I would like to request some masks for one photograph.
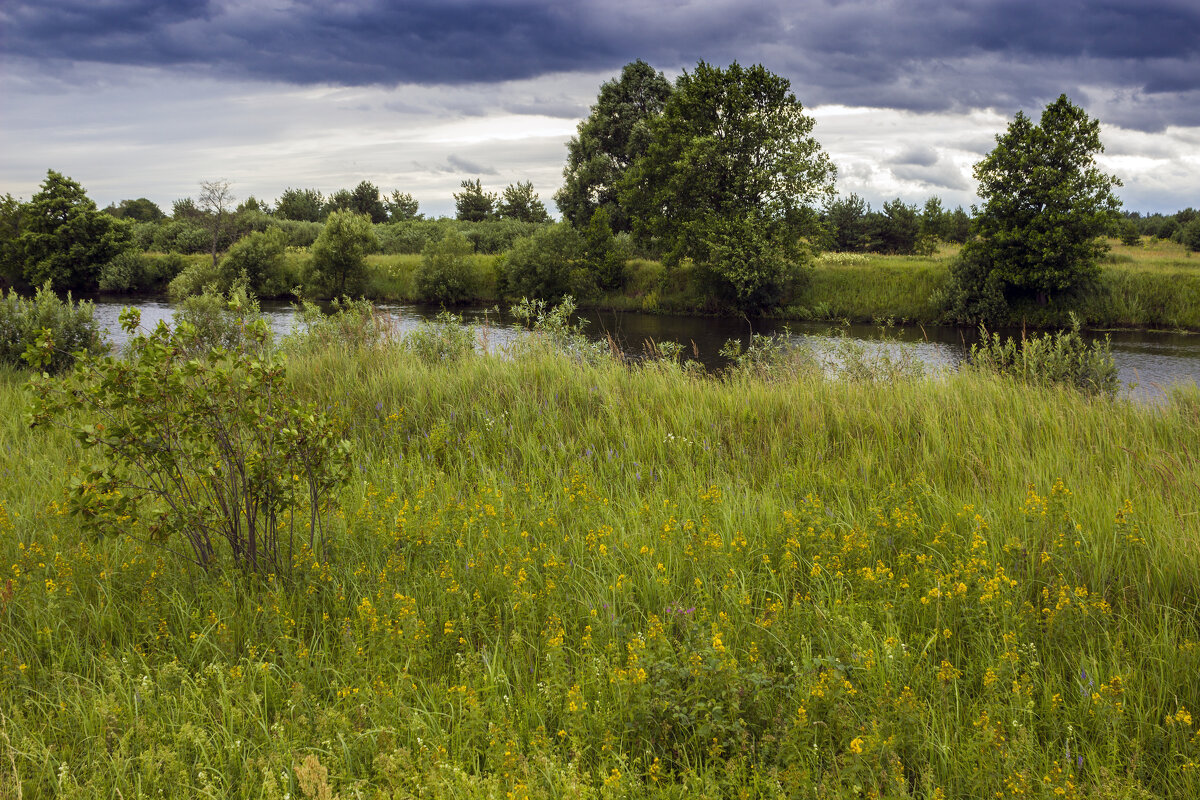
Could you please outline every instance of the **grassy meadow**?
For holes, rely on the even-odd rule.
[[[0,373],[0,797],[423,798],[625,797],[1182,798],[1200,796],[1200,458],[1200,395],[1180,390],[1160,409],[1025,386],[971,372],[896,380],[840,379],[800,366],[701,377],[668,360],[633,368],[606,358],[581,359],[534,343],[515,353],[426,364],[392,344],[291,343],[294,393],[335,411],[355,445],[355,478],[342,494],[329,561],[298,553],[293,578],[198,571],[150,544],[136,519],[117,537],[97,538],[63,510],[66,486],[82,453],[64,431],[26,428],[23,375]]]

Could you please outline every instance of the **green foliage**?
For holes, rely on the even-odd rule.
[[[661,115],[648,122],[649,147],[622,178],[620,194],[624,210],[634,218],[634,232],[643,242],[656,241],[666,248],[669,263],[688,257],[708,265],[730,291],[717,298],[744,310],[758,310],[771,303],[783,262],[802,264],[806,254],[800,238],[812,230],[814,218],[807,204],[832,193],[833,165],[812,134],[813,123],[790,90],[790,83],[759,65],[744,68],[735,63],[725,70],[701,62],[693,73],[682,74]],[[734,264],[720,260],[728,257],[743,259]]]
[[[648,142],[646,123],[660,113],[672,91],[671,82],[644,61],[638,60],[624,66],[619,78],[603,84],[587,119],[579,124],[577,135],[568,142],[568,154],[563,173],[564,185],[555,195],[555,201],[565,220],[580,229],[586,226],[598,208],[606,209],[613,229],[628,232],[631,223],[618,201],[618,186],[631,164],[644,153]]]
[[[882,212],[875,220],[872,249],[878,252],[901,255],[928,254],[934,250],[933,236],[922,235],[921,224],[921,216],[914,205],[905,204],[900,198],[884,203]]]
[[[609,291],[622,289],[625,283],[625,267],[626,255],[618,244],[611,227],[608,209],[602,205],[596,209],[583,233],[583,258],[588,269],[592,274],[598,287],[603,290]]]
[[[1093,341],[1089,347],[1080,336],[1080,319],[1073,315],[1071,329],[1029,338],[1023,336],[1019,342],[1013,337],[1003,338],[998,334],[990,334],[982,325],[980,329],[981,342],[972,346],[969,358],[972,365],[983,370],[1012,377],[1025,383],[1043,386],[1060,385],[1077,389],[1089,394],[1115,396],[1119,388],[1118,371],[1114,362],[1108,337],[1103,342]]]
[[[510,219],[530,223],[548,223],[550,219],[545,207],[534,191],[532,182],[527,181],[510,184],[505,188],[496,208],[496,215],[502,219]]]
[[[584,242],[578,231],[566,222],[546,226],[527,238],[518,239],[499,265],[500,273],[500,292],[506,296],[556,300],[568,295],[594,292],[594,284],[584,262]]]
[[[106,349],[99,326],[94,319],[94,305],[86,301],[74,302],[69,294],[64,302],[46,284],[39,288],[32,299],[24,299],[11,289],[6,295],[0,294],[0,365],[16,368],[32,365],[51,373],[57,373],[70,368],[79,352],[98,354]]]
[[[103,211],[113,217],[120,219],[127,219],[134,222],[155,222],[163,220],[166,216],[159,206],[152,201],[144,197],[135,199],[126,199],[117,204],[106,207]]]
[[[419,211],[419,205],[412,195],[395,190],[384,202],[386,207],[389,222],[399,222],[423,219],[423,215]]]
[[[323,220],[325,215],[324,207],[325,201],[323,194],[317,189],[295,189],[288,186],[276,201],[275,215],[279,218],[304,222],[319,222]]]
[[[870,208],[866,201],[855,193],[845,197],[839,197],[826,204],[824,215],[829,237],[829,249],[841,252],[864,252],[870,247],[871,233],[867,217]]]
[[[312,274],[309,282],[326,296],[341,296],[360,292],[366,278],[365,255],[378,247],[369,217],[349,211],[334,211],[327,219],[324,228],[311,248],[312,258]]]
[[[223,238],[228,229],[234,197],[228,181],[223,179],[200,182],[201,190],[193,207],[199,216],[188,214],[208,231],[210,239],[210,253],[214,269],[218,264],[218,252],[229,243]]]
[[[21,220],[25,205],[9,193],[0,197],[0,285],[6,284],[11,285],[24,282],[24,252],[19,240],[21,229]]]
[[[387,208],[381,198],[379,189],[371,182],[364,180],[351,191],[349,209],[357,213],[370,217],[371,221],[376,224],[385,222],[388,218]]]
[[[692,233],[700,234],[704,259],[699,262],[702,278],[712,295],[740,310],[757,312],[775,308],[794,299],[808,284],[811,271],[807,266],[809,255],[799,242],[787,242],[773,237],[755,214],[745,217],[711,217],[692,227]]]
[[[263,232],[254,232],[240,239],[229,249],[219,265],[223,286],[230,286],[240,279],[244,279],[249,290],[259,296],[271,296],[287,291],[290,287],[280,285],[283,278],[285,263],[285,250],[288,245],[287,236],[280,227],[274,226]]]
[[[417,292],[423,301],[453,305],[467,302],[477,297],[479,284],[473,245],[465,237],[454,231],[448,231],[440,241],[430,243],[423,249],[421,265],[414,275]]]
[[[959,287],[967,297],[1002,292],[1006,298],[1035,295],[1043,304],[1052,293],[1067,292],[1086,284],[1098,275],[1098,258],[1108,249],[1101,237],[1110,229],[1120,204],[1111,190],[1121,182],[1097,168],[1094,157],[1103,150],[1099,135],[1099,123],[1062,95],[1045,109],[1037,126],[1020,111],[1004,134],[997,136],[997,147],[975,167],[979,195],[985,202],[975,221],[978,238],[965,244],[962,257],[973,265],[957,274],[970,282]]]
[[[456,218],[463,221],[476,222],[492,219],[495,215],[495,209],[497,201],[497,194],[483,191],[480,179],[461,181],[461,187],[462,191],[453,195],[456,207]]]
[[[153,332],[132,338],[127,358],[87,357],[80,359],[68,381],[46,378],[33,382],[34,401],[30,419],[34,426],[61,419],[85,451],[95,452],[100,459],[72,483],[69,507],[90,527],[103,532],[125,533],[133,525],[143,537],[208,569],[221,563],[220,541],[237,567],[280,575],[290,575],[298,544],[318,554],[324,551],[325,520],[349,474],[350,446],[328,415],[293,400],[285,388],[285,364],[281,358],[263,353],[270,333],[262,320],[249,325],[244,335],[254,346],[245,349],[201,348],[194,327],[182,321],[173,330],[161,321]],[[128,308],[121,319],[128,333],[136,330],[138,315]]]
[[[1135,246],[1141,243],[1141,235],[1136,224],[1132,220],[1126,219],[1121,221],[1118,226],[1118,233],[1121,243],[1126,246]]]
[[[201,261],[195,260],[185,266],[170,282],[167,287],[168,297],[176,303],[188,297],[208,292],[223,293],[231,287],[229,281],[219,268],[214,266],[209,259]]]
[[[150,246],[146,248],[164,252],[174,252],[182,254],[194,254],[204,252],[211,246],[210,233],[199,225],[186,219],[177,218],[154,226]]]
[[[257,299],[246,288],[244,283],[239,282],[226,293],[217,292],[213,287],[207,287],[201,293],[191,295],[179,301],[173,316],[176,325],[185,324],[190,326],[191,332],[188,345],[195,353],[202,354],[214,348],[248,351],[268,348],[271,342],[258,336],[256,326],[263,319]]]
[[[1200,252],[1200,217],[1196,217],[1179,229],[1178,234],[1179,241],[1190,251],[1195,252]]]
[[[49,282],[56,289],[92,290],[96,287],[102,266],[132,245],[131,229],[127,224],[99,211],[80,184],[50,169],[39,191],[22,210],[19,243],[24,261],[23,276],[27,283],[37,285]]]
[[[476,332],[472,327],[464,324],[461,316],[443,310],[434,320],[423,319],[417,329],[404,337],[402,347],[423,363],[431,365],[441,363],[458,361],[475,353]]]

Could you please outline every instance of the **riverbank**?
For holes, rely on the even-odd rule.
[[[1146,239],[1139,246],[1125,246],[1114,239],[1096,284],[1070,298],[1054,298],[1047,308],[1030,302],[1013,306],[1010,320],[996,321],[993,327],[1040,328],[1060,326],[1070,309],[1081,315],[1087,328],[1200,331],[1200,259],[1174,242]],[[810,285],[788,304],[769,315],[774,319],[801,322],[937,325],[943,320],[943,294],[957,246],[943,246],[936,254],[926,257],[828,253],[817,258],[812,270]],[[623,290],[577,297],[580,309],[712,316],[717,311],[701,296],[694,273],[688,266],[668,268],[656,261],[633,259],[626,263],[626,281]],[[417,286],[416,274],[423,260],[420,255],[368,255],[365,296],[378,302],[421,303],[425,300]],[[498,292],[498,255],[475,255],[470,266],[476,305],[507,305]],[[298,285],[308,256],[304,251],[292,251],[286,257],[287,278],[279,280],[280,285]],[[202,262],[208,256],[191,256],[186,262]]]
[[[809,787],[897,796],[977,797],[1018,790],[1026,796],[1194,796],[1200,789],[1200,629],[1200,521],[1193,506],[1200,477],[1200,404],[1193,390],[1154,410],[968,374],[881,382],[832,380],[807,370],[701,379],[667,362],[634,369],[608,361],[584,362],[536,348],[509,359],[475,356],[431,366],[388,346],[346,347],[335,343],[294,352],[290,376],[297,395],[337,411],[355,445],[354,481],[343,491],[329,564],[302,564],[295,585],[229,573],[202,575],[141,541],[142,523],[129,520],[118,537],[97,539],[60,509],[79,452],[69,435],[25,428],[19,376],[0,374],[0,554],[8,574],[0,591],[0,764],[0,793],[63,797],[166,795],[241,797],[393,795],[642,797],[803,795]]]

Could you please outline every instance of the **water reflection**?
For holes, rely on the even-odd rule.
[[[712,369],[725,366],[717,351],[732,337],[747,342],[752,333],[777,334],[787,329],[794,338],[808,346],[823,348],[830,346],[830,324],[787,323],[764,320],[627,313],[586,312],[587,332],[600,340],[611,336],[626,352],[641,353],[645,342],[675,341],[685,345],[685,351]],[[1127,392],[1137,399],[1153,402],[1161,399],[1168,388],[1175,383],[1200,383],[1200,335],[1167,332],[1115,331],[1110,334],[1114,359]],[[971,344],[978,339],[975,331],[950,327],[910,327],[882,329],[875,325],[837,326],[836,333],[859,343],[870,353],[893,345],[880,341],[881,335],[910,344],[913,356],[932,368],[953,368],[962,363]],[[115,344],[122,344],[125,338],[117,320],[121,309],[130,304],[141,310],[143,327],[151,328],[160,320],[171,321],[173,310],[170,304],[159,299],[96,300],[96,316]],[[521,330],[509,316],[496,310],[467,309],[460,312],[467,323],[478,327],[491,348],[500,349],[510,343]],[[392,316],[401,333],[415,329],[422,321],[437,316],[439,308],[410,305],[379,306]],[[295,321],[295,309],[287,303],[264,302],[261,310],[277,336],[289,334]],[[1001,331],[1004,335],[1021,335],[1019,330]],[[1084,334],[1090,339],[1104,334]]]

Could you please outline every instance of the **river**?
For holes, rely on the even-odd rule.
[[[730,337],[748,341],[751,333],[776,334],[787,328],[793,337],[808,347],[829,348],[831,325],[826,324],[634,313],[585,312],[586,332],[599,339],[611,335],[628,353],[641,353],[644,341],[674,341],[685,345],[689,357],[694,353],[709,369],[725,365],[718,351]],[[1112,352],[1125,393],[1142,402],[1159,402],[1172,384],[1200,384],[1200,334],[1122,330],[1110,332]],[[977,339],[975,331],[951,327],[899,327],[886,330],[887,340],[904,342],[913,356],[932,368],[954,368],[964,361],[970,345]],[[174,309],[162,299],[96,299],[96,316],[114,343],[121,344],[125,337],[117,321],[121,308],[132,305],[141,311],[143,327],[151,328],[160,320],[170,321]],[[522,330],[509,315],[479,309],[459,310],[466,323],[476,326],[492,348],[501,348],[513,340]],[[440,309],[426,306],[385,304],[378,307],[392,315],[400,332],[416,329],[423,320],[435,318]],[[290,332],[295,318],[295,309],[287,303],[263,302],[261,310],[277,336]],[[837,333],[870,348],[895,347],[881,339],[882,329],[867,325],[837,326]],[[1087,333],[1087,338],[1103,338],[1104,334]],[[1021,331],[1000,331],[1019,336]]]

